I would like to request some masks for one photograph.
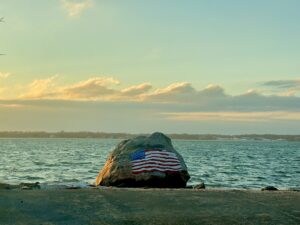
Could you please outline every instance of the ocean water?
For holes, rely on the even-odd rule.
[[[206,184],[207,188],[223,188],[256,189],[271,185],[281,189],[287,189],[291,188],[300,189],[300,142],[274,141],[205,141],[173,140],[173,144],[176,149],[184,158],[188,168],[191,178],[188,183],[190,185],[196,184],[202,181]],[[22,182],[39,182],[46,185],[63,185],[61,184],[73,185],[87,183],[93,183],[99,171],[103,166],[109,153],[120,140],[112,139],[0,139],[0,183],[18,184]]]

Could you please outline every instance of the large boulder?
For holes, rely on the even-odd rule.
[[[186,187],[186,184],[190,177],[187,170],[187,167],[182,157],[174,148],[170,138],[161,133],[156,132],[147,137],[143,136],[139,136],[135,138],[123,141],[119,143],[109,156],[103,168],[99,173],[96,179],[96,185],[124,187],[148,187],[171,188],[179,188]]]

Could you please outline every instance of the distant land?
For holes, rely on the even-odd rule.
[[[147,134],[139,134],[117,133],[95,132],[67,132],[63,131],[59,132],[40,132],[6,131],[2,131],[0,134],[0,138],[88,138],[111,139],[126,139],[134,137],[138,135],[149,135]],[[232,135],[228,135],[206,134],[182,134],[166,134],[173,139],[188,140],[262,140],[260,141],[267,140],[296,141],[300,141],[300,135],[286,135],[264,134],[254,134]]]

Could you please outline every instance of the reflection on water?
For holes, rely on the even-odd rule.
[[[187,164],[191,178],[188,184],[194,184],[204,181],[207,187],[230,188],[260,188],[269,185],[273,185],[280,188],[300,188],[300,142],[270,141],[183,141],[175,140],[173,143],[176,149],[181,153]],[[112,149],[120,140],[106,139],[0,139],[0,182],[15,184],[22,182],[38,182],[50,184],[61,184],[80,183],[84,182],[93,183],[95,178],[107,159],[108,154]]]

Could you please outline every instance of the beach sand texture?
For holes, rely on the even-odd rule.
[[[37,224],[81,225],[88,224],[208,224],[300,224],[300,192],[292,191],[257,191],[223,190],[155,189],[128,189],[109,188],[103,189],[53,190],[0,190],[0,225]]]

